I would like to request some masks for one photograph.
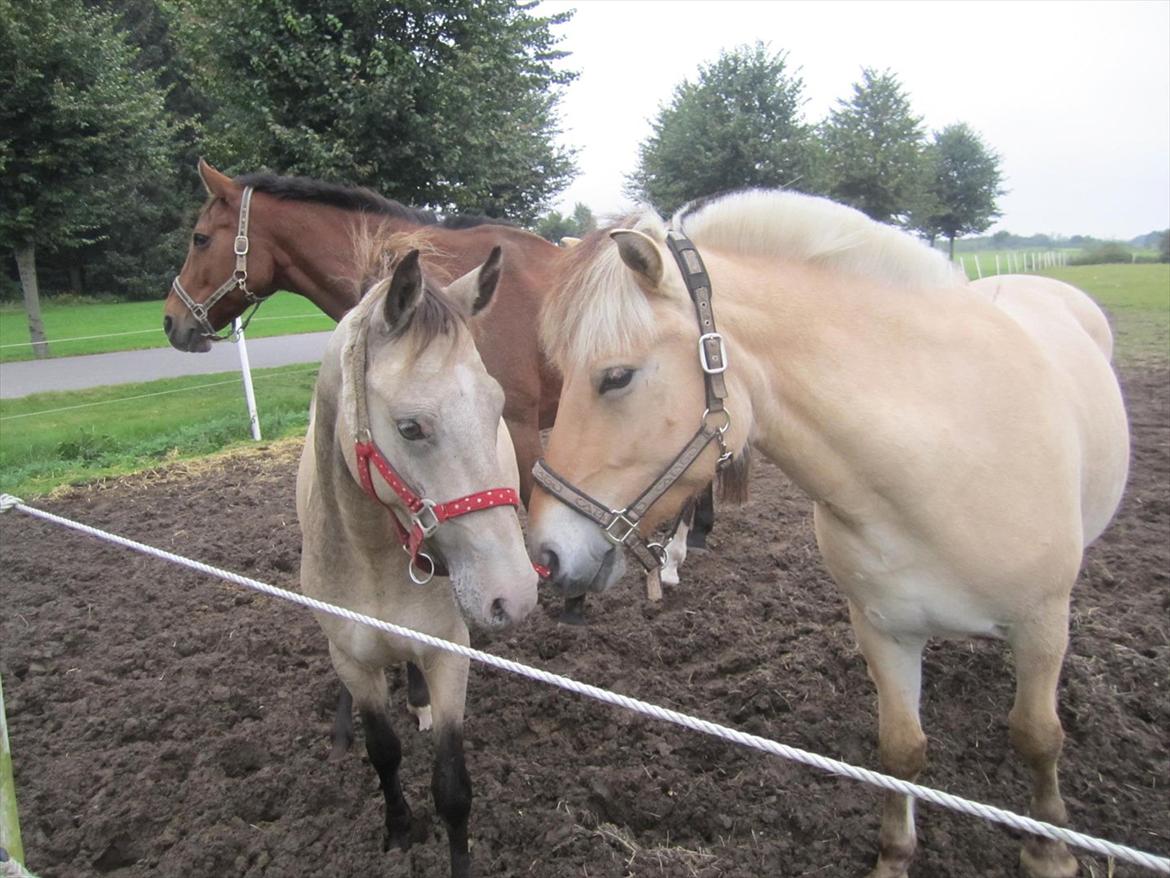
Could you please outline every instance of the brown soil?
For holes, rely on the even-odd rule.
[[[0,524],[3,600],[0,656],[29,865],[44,876],[441,876],[447,873],[446,843],[428,795],[432,741],[400,713],[406,795],[431,826],[430,839],[405,854],[381,852],[381,795],[360,743],[341,763],[328,762],[330,720],[337,687],[318,628],[304,611],[12,512]],[[480,876],[783,876],[863,874],[875,854],[879,794],[871,789],[477,667],[470,683],[466,736],[474,788],[473,855]],[[775,469],[761,465],[750,505],[722,510],[709,553],[694,557],[662,605],[647,604],[634,577],[589,605],[589,628],[558,626],[552,596],[519,631],[487,645],[497,653],[862,765],[876,765],[874,697],[837,592],[817,558],[807,505]],[[1088,555],[1073,601],[1072,638],[1061,689],[1061,716],[1067,733],[1062,780],[1074,827],[1148,850],[1170,853],[1170,692],[1170,375],[1163,366],[1125,374],[1136,449],[1130,486],[1118,519]],[[292,508],[296,448],[286,444],[196,469],[171,470],[74,490],[40,504],[64,515],[283,586],[295,587],[300,539]],[[942,643],[929,649],[923,717],[932,747],[924,783],[1018,810],[1026,805],[1026,779],[1007,742],[1006,713],[1012,698],[1010,656],[995,643]],[[1015,873],[1018,843],[1007,831],[923,805],[915,876],[997,876]],[[1107,863],[1082,856],[1082,875],[1105,876]],[[1141,872],[1119,864],[1118,877]]]

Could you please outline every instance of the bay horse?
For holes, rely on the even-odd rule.
[[[509,269],[501,276],[493,307],[471,326],[485,366],[505,392],[504,418],[511,432],[520,472],[522,498],[526,504],[532,487],[531,468],[541,451],[539,430],[552,426],[560,387],[559,376],[540,352],[535,318],[553,285],[561,250],[535,234],[482,217],[453,216],[441,221],[429,211],[408,207],[364,189],[352,189],[303,178],[257,173],[231,179],[201,159],[197,168],[209,198],[197,218],[184,264],[165,301],[163,327],[171,345],[182,351],[207,352],[216,334],[252,306],[282,289],[304,296],[336,321],[358,303],[360,263],[355,243],[372,233],[387,234],[425,232],[424,270],[444,282],[473,270],[498,245]]]
[[[420,271],[419,250],[395,244],[396,267],[342,318],[327,347],[316,384],[308,431],[297,478],[297,512],[303,534],[301,585],[307,595],[465,645],[469,642],[468,623],[495,629],[524,618],[536,604],[537,576],[527,556],[518,517],[518,474],[509,432],[502,420],[504,394],[484,366],[470,332],[471,315],[489,303],[499,275],[500,248],[494,248],[485,265],[441,289]],[[432,788],[437,809],[447,825],[453,878],[469,876],[468,822],[472,793],[463,753],[462,728],[469,660],[320,612],[316,617],[328,638],[333,666],[357,705],[363,721],[368,756],[379,777],[385,801],[384,849],[409,847],[417,832],[399,783],[400,744],[390,724],[385,666],[408,660],[426,682],[436,743]]]
[[[545,307],[541,337],[565,376],[560,406],[529,513],[529,549],[566,595],[604,589],[622,575],[624,546],[640,556],[645,534],[730,461],[729,474],[749,445],[776,463],[812,501],[816,539],[827,568],[847,600],[851,622],[877,691],[880,762],[894,776],[914,780],[925,766],[926,742],[919,720],[922,651],[929,637],[1004,639],[1016,657],[1016,697],[1008,717],[1012,743],[1031,772],[1031,812],[1041,820],[1063,825],[1067,817],[1056,774],[1064,734],[1056,711],[1058,678],[1068,641],[1069,598],[1086,547],[1105,529],[1120,502],[1128,470],[1128,424],[1111,358],[1112,340],[1106,317],[1083,291],[1037,276],[1001,276],[970,285],[942,257],[911,237],[826,200],[787,192],[755,190],[699,201],[676,213],[669,227],[651,211],[592,235],[571,251],[559,293]],[[916,845],[912,799],[885,794],[874,878],[905,876]],[[1074,876],[1078,864],[1064,844],[1028,836],[1021,851],[1022,867],[1034,878]]]

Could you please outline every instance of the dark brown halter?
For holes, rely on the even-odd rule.
[[[667,233],[667,244],[680,268],[686,286],[695,306],[700,330],[698,357],[704,376],[706,403],[699,428],[691,440],[658,477],[636,500],[623,509],[611,509],[569,483],[539,459],[533,467],[533,474],[537,482],[554,497],[598,524],[612,543],[629,548],[648,571],[661,568],[665,552],[660,544],[648,542],[637,530],[638,523],[646,513],[682,476],[712,441],[718,442],[721,454],[717,466],[722,469],[734,455],[726,446],[725,434],[732,421],[725,405],[727,392],[723,374],[728,366],[724,338],[716,330],[711,301],[712,291],[710,281],[701,258],[693,243],[680,232],[672,230]]]

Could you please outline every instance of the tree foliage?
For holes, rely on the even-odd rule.
[[[911,211],[909,225],[932,240],[940,235],[950,240],[950,251],[953,259],[955,237],[982,232],[1000,215],[996,200],[1003,192],[999,156],[966,124],[958,123],[936,132],[925,153],[925,171],[922,188]]]
[[[671,103],[661,109],[652,124],[651,136],[640,145],[638,166],[627,180],[627,194],[650,203],[667,214],[691,199],[735,188],[795,186],[809,189],[815,154],[812,129],[802,121],[803,81],[798,73],[790,70],[785,52],[772,52],[762,43],[722,53],[714,63],[701,67],[696,82],[685,81],[676,87]]]
[[[555,210],[538,219],[534,227],[535,232],[553,243],[559,243],[564,237],[581,237],[596,228],[596,221],[592,212],[585,204],[577,202],[571,215],[563,216]]]
[[[562,55],[551,27],[568,19],[569,13],[541,17],[530,12],[532,4],[508,0],[405,0],[393,4],[377,0],[258,0],[244,4],[224,4],[216,0],[173,0],[197,85],[216,106],[206,122],[204,138],[209,155],[221,165],[247,171],[267,166],[280,171],[366,185],[404,202],[446,210],[461,209],[528,220],[569,181],[573,171],[572,156],[553,142],[558,130],[555,109],[562,87],[574,77],[554,64]]]
[[[134,69],[135,52],[118,29],[115,16],[87,8],[78,0],[0,0],[0,179],[4,197],[0,213],[0,246],[7,250],[28,243],[55,250],[84,246],[108,235],[121,211],[144,187],[167,174],[172,164],[174,127],[163,110],[164,95],[150,76]]]
[[[861,82],[854,83],[852,97],[840,100],[821,129],[828,194],[835,200],[855,207],[878,221],[888,223],[899,220],[908,214],[914,202],[921,178],[924,135],[920,117],[913,114],[909,100],[895,74],[864,68]]]

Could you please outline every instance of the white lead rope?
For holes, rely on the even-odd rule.
[[[0,512],[14,509],[33,516],[272,596],[456,654],[502,670],[638,713],[848,778],[1036,835],[1059,841],[1105,856],[1133,863],[1158,873],[1170,875],[1170,858],[1155,855],[899,779],[678,712],[461,645],[450,642],[227,571],[25,505],[20,499],[3,493],[0,497]]]

